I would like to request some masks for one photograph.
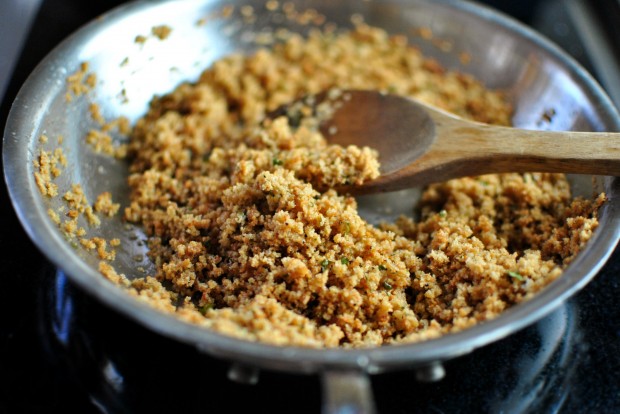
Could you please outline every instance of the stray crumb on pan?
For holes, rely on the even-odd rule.
[[[127,152],[127,145],[115,143],[113,138],[107,131],[92,129],[87,133],[86,142],[92,147],[95,152],[100,153],[120,159],[125,157]]]
[[[104,261],[101,261],[98,268],[99,272],[105,277],[109,280],[116,284],[123,285],[129,285],[130,283],[126,276],[123,274],[119,274],[112,265]]]
[[[149,35],[139,35],[135,36],[134,41],[137,44],[143,45],[147,42],[150,37],[154,37],[159,40],[166,40],[170,36],[172,32],[172,28],[167,25],[158,25],[152,27]]]
[[[88,232],[81,223],[85,224],[92,228],[100,227],[101,221],[97,213],[110,217],[117,215],[121,205],[113,202],[111,193],[105,192],[98,196],[95,204],[91,206],[80,184],[72,184],[71,189],[63,193],[61,200],[65,203],[59,207],[57,212],[51,208],[47,208],[47,213],[53,223],[57,225],[73,247],[81,246],[88,250],[95,249],[102,260],[114,260],[116,252],[107,248],[108,242],[99,237],[87,238]],[[33,162],[35,169],[34,176],[35,182],[41,194],[50,198],[56,198],[59,194],[58,185],[53,181],[63,173],[61,167],[67,167],[67,161],[62,149],[60,146],[53,151],[41,150],[38,158]],[[115,247],[120,245],[120,240],[115,238],[109,241],[110,246]],[[45,138],[44,143],[49,141]]]
[[[34,176],[36,185],[43,196],[54,197],[58,195],[58,188],[57,184],[53,182],[53,179],[58,177],[61,173],[63,168],[67,166],[67,160],[62,148],[58,148],[52,151],[40,150],[39,156],[32,162],[35,169]],[[47,136],[42,135],[40,140],[47,142]]]
[[[96,86],[97,79],[95,74],[89,72],[89,66],[88,62],[82,62],[78,70],[67,78],[67,91],[65,95],[65,100],[68,102],[72,102],[74,98],[81,96],[87,93]]]
[[[120,205],[119,203],[114,203],[112,200],[112,194],[109,192],[102,192],[97,198],[95,202],[94,207],[95,212],[103,214],[109,217],[113,216],[119,211]]]
[[[92,119],[100,125],[103,125],[105,122],[105,120],[101,113],[100,106],[94,103],[89,104],[89,112]]]
[[[159,26],[152,27],[151,32],[154,36],[160,40],[164,40],[168,38],[172,32],[172,28],[170,26],[166,25],[159,25]]]

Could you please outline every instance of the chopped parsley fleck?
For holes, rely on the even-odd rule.
[[[330,263],[331,262],[327,259],[326,259],[321,262],[321,267],[322,271],[328,270],[327,269],[328,267]]]
[[[447,216],[447,212],[446,210],[442,210],[439,212],[439,216],[442,218],[445,218]]]
[[[378,268],[380,271],[384,271],[387,270],[387,267],[383,265],[379,265]]]
[[[300,111],[295,111],[294,113],[292,112],[287,113],[286,115],[289,121],[289,125],[294,128],[296,128],[300,126],[302,118],[302,115]]]
[[[383,283],[383,287],[387,290],[391,290],[393,287],[389,281],[384,281]]]
[[[272,160],[274,166],[278,166],[283,165],[283,161],[277,158],[273,158],[273,162]]]
[[[340,260],[340,262],[344,265],[348,265],[350,262],[348,258],[344,257],[343,256]]]
[[[212,309],[214,306],[214,304],[212,303],[208,303],[199,308],[199,312],[203,315],[205,315],[206,314],[208,310]]]
[[[524,277],[519,273],[515,271],[509,271],[507,272],[510,277],[517,279],[517,280],[524,281]]]

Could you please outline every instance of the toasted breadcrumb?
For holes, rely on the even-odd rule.
[[[101,112],[99,105],[95,103],[89,104],[89,112],[92,119],[102,128],[98,129],[91,129],[86,136],[86,142],[95,152],[105,154],[120,159],[126,157],[127,147],[125,143],[115,143],[111,133],[115,131],[122,136],[126,136],[131,132],[131,127],[128,119],[122,116],[107,122]]]
[[[62,168],[66,167],[67,161],[62,148],[58,148],[52,151],[41,150],[38,157],[33,163],[35,170],[34,175],[36,184],[42,195],[49,197],[54,197],[58,195],[58,186],[53,181],[53,179],[58,177],[62,172]],[[47,137],[44,137],[43,142],[47,142]]]
[[[121,159],[125,157],[127,152],[127,145],[123,144],[116,144],[111,135],[103,130],[91,129],[86,136],[86,142],[92,147],[95,152],[101,153]]]
[[[95,103],[91,103],[89,106],[89,111],[92,119],[100,125],[104,125],[105,121],[104,117],[102,116],[100,106]]]
[[[60,218],[60,217],[57,212],[56,212],[51,208],[47,210],[48,215],[52,220],[55,224],[59,225],[61,223]]]
[[[89,72],[89,66],[88,62],[82,62],[78,70],[67,78],[67,84],[68,88],[65,97],[66,102],[71,102],[75,98],[87,93],[95,87],[97,79],[95,74]]]
[[[103,214],[110,217],[116,214],[120,208],[120,204],[116,203],[113,203],[112,198],[112,194],[109,192],[102,192],[97,198],[93,207],[94,207],[95,212]]]
[[[80,184],[75,184],[61,196],[65,204],[56,211],[49,207],[47,213],[53,223],[57,225],[72,246],[76,247],[81,246],[88,250],[96,250],[100,259],[113,261],[117,253],[113,250],[108,250],[107,245],[115,247],[120,245],[120,239],[114,238],[108,242],[100,237],[87,238],[87,231],[80,223],[80,217],[90,226],[95,228],[100,226],[101,220],[97,213],[110,217],[116,214],[120,208],[120,204],[114,203],[110,192],[101,193],[93,206],[91,206]],[[58,186],[54,181],[62,172],[62,168],[67,167],[67,160],[61,146],[52,151],[40,150],[39,157],[32,163],[35,169],[34,176],[35,182],[42,195],[55,198],[58,194]],[[44,134],[38,141],[42,144],[46,144],[49,140]],[[62,137],[58,136],[58,143],[62,144]],[[64,212],[64,217],[59,216],[58,212]]]
[[[172,28],[167,25],[159,25],[157,26],[153,26],[151,29],[150,35],[160,40],[164,40],[168,38],[172,32]],[[150,36],[139,35],[134,38],[134,42],[142,45],[146,43]]]
[[[172,28],[166,25],[158,25],[160,26],[156,26],[151,29],[151,33],[160,40],[164,40],[168,38],[172,32]]]
[[[128,118],[121,116],[110,121],[106,123],[102,126],[102,131],[107,132],[115,130],[121,135],[126,136],[131,132],[131,127]]]
[[[109,280],[116,284],[129,286],[130,282],[124,274],[120,274],[115,270],[113,266],[108,263],[101,261],[98,268],[99,272]]]
[[[80,239],[80,243],[85,249],[90,250],[94,250],[97,252],[99,259],[103,260],[112,261],[116,258],[116,250],[107,250],[108,242],[104,239],[100,237],[94,237],[89,239],[85,238]]]

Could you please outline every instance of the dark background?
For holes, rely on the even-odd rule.
[[[258,386],[232,384],[226,378],[226,364],[219,361],[204,361],[187,349],[182,362],[162,364],[171,353],[180,351],[178,345],[143,330],[85,297],[51,266],[30,242],[17,220],[2,181],[0,185],[0,392],[0,413],[113,412],[182,410],[194,411],[191,406],[198,403],[200,412],[245,412],[246,402],[255,407],[270,407],[272,412],[287,412],[293,403],[302,405],[302,412],[318,412],[321,389],[317,378],[263,374]],[[447,364],[447,378],[438,384],[418,384],[410,372],[373,376],[373,384],[381,412],[528,412],[603,413],[620,412],[620,312],[616,304],[620,289],[617,276],[620,265],[619,253],[615,253],[610,262],[591,284],[564,307],[539,324],[502,341]],[[41,0],[40,8],[17,61],[7,63],[8,57],[0,49],[1,68],[14,67],[0,109],[0,126],[2,130],[13,98],[33,68],[53,47],[83,24],[122,2],[109,0]],[[484,1],[551,35],[568,30],[559,41],[587,67],[591,67],[581,47],[571,39],[570,27],[556,25],[562,16],[562,9],[553,9],[553,1]],[[554,354],[543,361],[538,371],[531,373],[532,362],[546,351],[546,328],[558,322],[567,326],[561,339],[555,338]],[[139,354],[128,354],[113,342],[115,338],[132,341],[141,349]],[[109,366],[117,367],[115,373],[127,385],[121,393],[110,385]],[[161,373],[169,375],[177,385],[163,384]],[[72,325],[57,330],[67,314]],[[1,0],[0,17],[5,10],[10,0]],[[63,342],[64,335],[70,333],[71,341]],[[10,35],[0,28],[0,36]]]

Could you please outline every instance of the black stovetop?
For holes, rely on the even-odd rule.
[[[259,411],[319,413],[321,388],[318,377],[262,372],[257,386],[232,383],[226,376],[229,363],[205,357],[188,347],[157,335],[129,321],[85,295],[39,253],[23,231],[12,208],[3,182],[0,186],[0,212],[2,219],[0,235],[0,413],[111,412],[247,412],[249,406]],[[394,413],[512,412],[611,413],[620,411],[620,309],[616,304],[620,291],[620,249],[594,280],[582,291],[542,321],[508,338],[446,363],[447,376],[438,383],[418,383],[410,370],[373,376],[372,382],[379,412]],[[0,128],[4,126],[10,103],[28,74],[47,52],[78,27],[122,1],[43,0],[37,19],[31,30],[0,110]],[[502,8],[527,22],[531,19],[535,2],[496,2],[492,4]]]

